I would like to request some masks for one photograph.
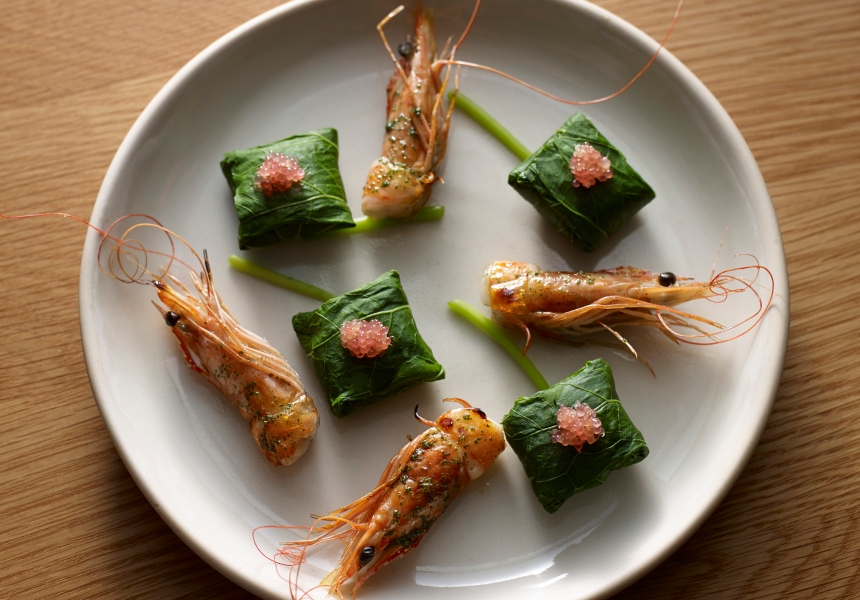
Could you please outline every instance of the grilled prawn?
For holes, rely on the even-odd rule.
[[[103,231],[81,218],[65,213],[40,213],[20,216],[0,215],[3,220],[55,216],[80,222],[98,232],[102,237],[96,254],[100,271],[120,282],[153,285],[163,306],[153,302],[176,337],[190,368],[206,378],[235,405],[250,424],[251,434],[269,461],[275,465],[290,465],[305,452],[318,427],[319,419],[316,407],[305,391],[297,375],[281,354],[264,339],[239,325],[224,304],[213,286],[211,270],[205,250],[202,261],[189,243],[163,226],[153,217],[143,214],[130,214],[118,218]],[[191,269],[190,277],[197,296],[168,271],[176,263],[184,264],[175,254],[176,239],[187,246],[203,269],[198,277]],[[154,230],[165,235],[171,252],[154,251],[130,236],[145,229]],[[154,255],[170,261],[161,273],[153,273],[147,265]],[[111,232],[128,219],[143,219],[147,221],[129,226],[122,235],[116,236]]]
[[[658,274],[632,267],[622,267],[592,272],[544,272],[535,264],[502,261],[491,264],[483,276],[484,301],[491,307],[496,320],[518,327],[527,335],[526,352],[530,344],[532,330],[555,338],[574,338],[608,330],[636,354],[627,341],[619,335],[615,328],[630,326],[648,326],[657,328],[674,341],[695,344],[714,344],[738,337],[756,325],[769,305],[773,292],[772,277],[766,267],[757,264],[725,270],[715,275],[707,282],[699,282],[667,272]],[[750,290],[755,295],[758,307],[754,314],[733,326],[725,327],[709,319],[673,308],[681,303],[704,298],[720,301],[732,294]],[[769,297],[764,299],[753,284],[760,271],[771,278]],[[744,271],[755,273],[752,281],[742,277]],[[736,332],[728,338],[716,336],[731,331]]]
[[[177,339],[189,367],[212,383],[239,411],[249,423],[252,436],[268,460],[275,465],[290,465],[303,454],[316,433],[319,421],[318,412],[312,400],[306,393],[296,373],[280,353],[263,338],[242,327],[223,303],[213,284],[211,269],[205,250],[201,259],[188,242],[145,215],[128,215],[118,219],[104,232],[98,253],[99,265],[104,273],[122,282],[154,285],[161,304],[153,302]],[[187,246],[202,268],[198,276],[189,266],[191,283],[197,293],[193,293],[169,271],[175,263],[184,264],[175,256],[175,239]],[[154,230],[165,235],[171,249],[169,253],[159,252],[130,237],[142,230]],[[110,232],[121,222],[132,217],[141,217],[151,221],[132,225],[120,236],[114,237]],[[147,266],[152,255],[169,258],[168,266],[159,273],[152,272]],[[102,258],[106,247],[110,248],[105,265]]]
[[[623,93],[648,70],[665,44],[678,17],[683,0],[679,0],[678,7],[667,34],[647,64],[622,88],[603,98],[585,101],[568,100],[551,94],[492,67],[456,59],[455,54],[465,39],[476,18],[482,0],[476,0],[471,17],[462,35],[448,52],[448,45],[437,57],[434,31],[431,18],[419,3],[414,12],[413,38],[398,46],[399,59],[390,46],[384,32],[385,25],[405,9],[402,4],[377,24],[377,30],[395,67],[387,88],[386,129],[381,156],[372,163],[363,191],[362,212],[372,219],[393,218],[409,218],[415,216],[429,198],[433,184],[439,179],[437,171],[444,157],[451,117],[457,97],[456,76],[454,92],[446,109],[444,96],[452,67],[464,67],[485,70],[506,78],[559,102],[574,105],[594,104],[609,100]]]
[[[372,163],[363,191],[362,212],[372,219],[391,218],[407,218],[415,215],[429,198],[432,184],[437,180],[436,171],[444,156],[453,102],[446,109],[443,95],[448,78],[442,76],[444,65],[437,61],[435,39],[431,18],[420,6],[416,9],[413,39],[398,46],[399,60],[388,46],[383,30],[386,23],[405,8],[401,5],[380,22],[377,28],[395,65],[395,69],[387,88],[387,114],[386,129],[381,156]],[[453,59],[453,50],[448,56]]]
[[[434,423],[415,415],[430,428],[406,445],[387,465],[375,489],[354,502],[317,519],[325,524],[312,527],[306,540],[285,543],[281,557],[301,564],[306,548],[335,539],[345,540],[346,547],[336,567],[322,582],[335,596],[342,597],[341,589],[349,580],[354,579],[352,597],[364,582],[384,565],[405,554],[417,546],[426,532],[466,485],[485,471],[505,448],[505,438],[501,426],[488,418],[483,411],[458,398],[447,398],[463,406],[444,413]]]
[[[204,252],[204,269],[199,277],[192,272],[190,277],[198,295],[192,294],[180,281],[171,275],[155,279],[153,283],[163,307],[154,302],[178,341],[190,368],[203,376],[227,397],[249,423],[252,436],[269,461],[275,465],[289,465],[305,452],[318,427],[319,419],[316,407],[305,391],[297,374],[278,351],[265,340],[239,325],[221,300],[213,285],[208,260]]]

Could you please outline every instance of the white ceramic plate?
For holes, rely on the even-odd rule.
[[[341,145],[340,163],[352,211],[359,215],[360,191],[369,163],[378,155],[384,126],[385,87],[392,69],[374,27],[393,6],[390,0],[296,0],[245,24],[211,46],[178,73],[144,111],[116,155],[97,200],[93,220],[101,226],[126,213],[148,213],[209,254],[220,293],[244,326],[267,337],[296,367],[321,408],[321,431],[308,453],[294,466],[274,468],[265,461],[237,413],[201,378],[186,367],[174,339],[151,304],[152,288],[122,285],[99,273],[94,262],[98,235],[88,237],[82,268],[81,315],[87,364],[98,404],[122,458],[147,497],[179,536],[215,568],[261,597],[288,598],[288,585],[252,543],[252,529],[265,524],[309,525],[311,513],[327,513],[370,490],[390,456],[424,427],[411,416],[415,404],[431,419],[445,410],[440,398],[459,395],[500,421],[517,397],[535,390],[498,347],[449,312],[445,302],[456,297],[478,306],[480,273],[495,259],[532,261],[547,269],[589,270],[627,264],[707,279],[722,243],[719,268],[744,263],[735,253],[751,253],[774,272],[777,296],[762,323],[743,338],[715,347],[676,346],[655,332],[633,332],[629,337],[652,364],[656,378],[624,352],[538,341],[529,354],[550,381],[557,381],[600,355],[613,367],[621,400],[651,446],[647,460],[611,476],[606,484],[574,497],[554,515],[547,515],[535,500],[516,456],[508,450],[485,476],[470,485],[414,551],[378,573],[360,592],[364,598],[544,598],[596,598],[617,591],[663,559],[686,538],[718,503],[744,465],[766,421],[782,370],[788,319],[786,266],[774,212],[755,161],[731,120],[702,84],[666,51],[634,87],[617,99],[584,111],[654,187],[658,197],[596,253],[584,255],[562,239],[505,182],[516,160],[475,124],[455,113],[446,163],[431,201],[447,207],[441,222],[405,226],[370,235],[287,243],[246,254],[251,259],[336,292],[347,292],[391,268],[399,269],[421,332],[447,370],[447,378],[387,400],[338,422],[332,417],[289,323],[293,313],[315,309],[317,303],[252,279],[227,267],[228,254],[237,253],[237,219],[219,165],[223,153],[325,126],[338,128]],[[603,96],[622,86],[648,59],[656,42],[616,17],[583,1],[487,1],[459,57],[493,65],[567,97],[586,99]],[[461,89],[500,119],[530,148],[539,146],[573,111],[486,72],[462,72]],[[432,1],[439,39],[459,34],[471,10],[470,2]],[[318,555],[303,571],[302,587],[318,582],[338,555],[335,549]],[[398,43],[410,26],[405,13],[389,28],[389,38]],[[750,304],[721,305],[723,320],[739,319]],[[257,539],[269,551],[287,533]],[[690,310],[715,310],[706,302]]]

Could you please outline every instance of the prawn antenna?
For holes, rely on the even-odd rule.
[[[44,212],[19,215],[8,215],[0,214],[0,218],[11,220],[37,218],[58,217],[75,221],[87,226],[101,236],[96,255],[99,268],[102,272],[116,280],[125,283],[138,283],[145,284],[150,282],[142,280],[144,274],[152,274],[148,268],[149,254],[168,258],[168,265],[163,271],[167,273],[175,261],[187,267],[184,262],[177,258],[174,237],[190,248],[184,239],[167,229],[154,217],[141,213],[133,213],[122,216],[116,219],[103,229],[80,217],[62,212]],[[140,241],[128,238],[131,232],[140,227],[151,227],[159,230],[167,236],[170,249],[166,252],[147,249]],[[146,222],[133,224],[121,235],[117,236],[112,233],[120,224],[129,219],[141,219]],[[106,246],[110,249],[107,258],[103,259]]]
[[[435,426],[435,422],[427,420],[419,415],[418,410],[419,406],[417,403],[414,410],[414,417],[420,422],[430,427]]]
[[[468,34],[471,30],[475,21],[481,4],[481,0],[476,0],[472,15],[459,39],[453,47],[450,54],[453,61],[454,54],[459,48],[465,40]]]
[[[197,261],[202,263],[201,259],[187,240],[167,228],[154,218],[147,215],[131,214],[116,219],[107,229],[99,246],[97,254],[101,270],[106,274],[121,282],[128,283],[144,283],[141,275],[148,274],[158,279],[162,278],[170,272],[175,263],[194,271],[190,265],[176,255],[176,239],[187,248]],[[165,235],[169,246],[169,251],[160,251],[147,248],[143,243],[130,237],[137,230],[146,228],[155,230]],[[118,237],[109,234],[120,222],[133,217],[145,218],[148,222],[136,223],[130,226]],[[167,265],[160,269],[161,275],[154,274],[148,267],[149,255],[159,256],[167,259]],[[107,267],[102,266],[102,252],[107,241],[112,242],[113,246],[110,250]],[[126,268],[123,260],[131,262],[133,269]]]
[[[454,65],[487,71],[506,78],[535,92],[560,103],[577,106],[598,104],[612,99],[626,92],[652,65],[661,51],[665,47],[679,17],[684,0],[679,0],[671,22],[664,37],[645,65],[624,85],[616,91],[606,96],[596,99],[581,101],[566,99],[541,89],[518,78],[492,67],[472,62],[458,60],[453,58],[437,60],[441,64]],[[471,25],[477,11],[477,5],[469,24],[467,30]],[[462,36],[455,49],[463,42]]]
[[[461,405],[465,408],[474,408],[468,402],[463,399],[455,397],[448,397],[443,399],[443,402],[454,402]]]

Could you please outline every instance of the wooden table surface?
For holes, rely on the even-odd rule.
[[[617,597],[622,598],[860,598],[860,359],[858,355],[860,276],[860,3],[856,0],[688,0],[668,47],[705,83],[732,116],[753,151],[771,193],[785,243],[791,290],[791,331],[784,372],[771,418],[746,469],[714,514],[669,559]],[[79,328],[77,288],[84,228],[61,220],[0,221],[0,473],[0,598],[243,598],[249,595],[198,558],[165,524],[137,488],[115,450],[93,399],[83,358]],[[225,32],[279,3],[275,0],[125,0],[3,0],[0,31],[0,212],[13,215],[53,209],[88,217],[110,160],[133,122],[154,95],[181,66]],[[668,1],[603,0],[598,3],[660,39],[675,7]]]

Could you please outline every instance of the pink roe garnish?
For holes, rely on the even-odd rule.
[[[551,441],[567,446],[574,446],[576,450],[580,451],[586,443],[593,444],[604,435],[602,424],[595,411],[585,403],[578,403],[572,407],[562,405],[557,414],[558,428],[551,432]]]
[[[290,189],[293,184],[301,181],[304,177],[305,173],[296,160],[281,153],[269,152],[257,172],[253,184],[254,189],[263,192],[267,197],[277,194],[281,194]]]
[[[612,178],[611,164],[609,158],[604,156],[586,141],[585,143],[577,144],[569,163],[569,167],[574,177],[573,186],[578,187],[582,186],[588,188],[592,186],[598,181],[602,182]]]
[[[389,329],[377,320],[364,321],[359,319],[344,322],[340,327],[341,341],[342,346],[348,350],[357,358],[371,358],[383,354],[394,339],[388,336]]]

